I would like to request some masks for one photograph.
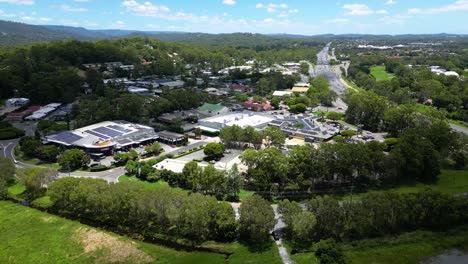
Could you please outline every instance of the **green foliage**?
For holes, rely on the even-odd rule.
[[[327,118],[335,121],[340,120],[342,119],[344,115],[342,113],[334,112],[330,112],[326,114]]]
[[[204,149],[204,154],[207,155],[208,159],[218,158],[222,156],[225,150],[225,146],[224,145],[220,143],[211,142],[207,144]]]
[[[19,129],[14,127],[10,124],[9,123],[4,121],[0,121],[0,140],[4,140],[18,138],[24,136],[25,134],[24,130]]]
[[[347,138],[357,135],[357,132],[353,130],[344,130],[340,131],[340,133],[343,137]]]
[[[7,198],[8,194],[8,187],[14,180],[16,169],[16,168],[12,161],[6,158],[0,158],[0,172],[1,170],[0,177],[0,200]]]
[[[47,186],[58,178],[58,174],[57,170],[48,168],[42,168],[37,167],[33,168],[27,168],[18,170],[17,176],[25,187],[26,188],[25,193],[27,200],[33,200],[43,196],[47,190],[46,187]]]
[[[316,255],[320,262],[320,264],[344,264],[345,262],[343,253],[341,249],[339,249],[336,243],[333,239],[328,239],[326,240],[322,240],[315,245],[316,249],[315,255]]]
[[[372,131],[377,131],[384,116],[385,111],[388,107],[388,103],[386,99],[371,92],[367,92],[363,93],[352,93],[345,99],[348,104],[348,108],[346,111],[345,118],[346,122],[357,125],[363,125],[364,129],[368,129]]]
[[[163,150],[160,144],[156,142],[151,145],[147,146],[145,146],[145,151],[151,155],[159,155],[162,151]]]
[[[286,138],[286,134],[278,127],[274,126],[270,126],[266,128],[265,128],[263,132],[264,139],[267,141],[267,146],[274,146],[279,147],[283,145],[284,145]]]
[[[247,241],[254,247],[261,247],[269,241],[270,230],[274,227],[275,223],[274,212],[268,201],[267,201],[256,195],[244,199],[244,200],[239,209],[240,216],[239,225],[239,231],[241,235],[241,238]]]
[[[329,80],[323,77],[316,77],[318,78],[314,78],[311,82],[312,88],[308,89],[307,96],[314,100],[318,100],[322,105],[327,106],[332,106],[334,101],[337,99],[337,94],[329,88]]]
[[[468,217],[466,210],[466,197],[443,194],[429,190],[417,193],[400,194],[388,192],[374,193],[363,196],[359,202],[348,201],[340,203],[331,197],[318,197],[305,202],[307,209],[315,215],[317,219],[316,232],[314,238],[319,239],[333,238],[339,240],[353,240],[389,234],[394,234],[423,228],[431,230],[443,229],[464,223]]]
[[[128,182],[109,184],[103,180],[80,178],[62,178],[50,184],[48,194],[53,204],[52,209],[56,210],[81,219],[86,219],[113,228],[120,228],[126,230],[130,228],[133,232],[148,236],[159,233],[189,239],[195,242],[202,242],[208,240],[230,241],[234,239],[236,227],[233,209],[228,205],[219,202],[214,198],[196,194],[186,195],[166,187],[155,190],[136,183]]]
[[[62,169],[70,171],[71,170],[75,170],[86,166],[90,163],[90,159],[88,155],[83,152],[82,150],[76,149],[68,149],[70,150],[66,150],[58,159],[58,162]]]
[[[90,167],[90,172],[97,172],[104,171],[109,169],[110,168],[104,165],[98,165],[96,166]]]
[[[244,129],[236,125],[232,126],[224,127],[220,130],[220,137],[224,144],[230,148],[244,148],[252,145],[256,148],[258,148],[262,145],[263,137],[262,133],[256,130],[252,127],[247,127]]]

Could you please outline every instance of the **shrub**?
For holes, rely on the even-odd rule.
[[[102,165],[96,165],[98,166],[91,167],[90,170],[91,172],[95,172],[104,171],[110,168],[106,167],[108,166]]]
[[[345,263],[343,254],[341,250],[337,247],[336,242],[332,239],[328,239],[326,240],[319,240],[321,241],[316,244],[316,250],[315,254],[316,256],[319,260],[321,264],[343,264]]]

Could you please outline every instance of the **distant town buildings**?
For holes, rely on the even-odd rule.
[[[257,114],[253,112],[245,111],[246,112],[234,113],[230,113],[213,117],[209,117],[204,119],[199,120],[199,128],[204,131],[213,133],[218,132],[224,127],[236,125],[240,127],[245,128],[250,126],[258,129],[262,129],[266,127],[275,118],[269,115]]]

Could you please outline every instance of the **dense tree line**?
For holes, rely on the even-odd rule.
[[[176,237],[183,237],[195,242],[202,242],[207,240],[230,241],[235,238],[237,225],[232,207],[226,203],[220,203],[214,198],[193,193],[189,195],[166,188],[155,190],[133,183],[124,183],[110,184],[103,180],[99,180],[80,178],[64,178],[51,183],[48,189],[48,193],[53,203],[52,209],[60,213],[114,228],[119,228],[141,234],[150,237],[157,234],[163,234]]]
[[[428,104],[447,111],[451,118],[467,121],[468,117],[467,111],[468,107],[468,84],[457,77],[433,74],[427,67],[415,67],[411,68],[396,60],[385,58],[381,56],[368,56],[364,57],[353,57],[348,73],[351,78],[359,87],[373,91],[379,95],[387,97],[391,101],[401,104],[415,101],[424,104]],[[370,74],[370,67],[385,64],[387,72],[394,73],[395,77],[389,81],[377,81]],[[431,61],[420,61],[422,63]],[[445,63],[437,65],[443,66]]]
[[[287,225],[286,232],[291,239],[299,243],[331,238],[342,241],[356,240],[365,238],[376,237],[421,229],[436,230],[442,230],[465,223],[468,218],[467,209],[468,201],[466,196],[455,196],[427,190],[419,193],[403,194],[388,192],[368,194],[356,201],[339,201],[329,196],[318,197],[308,200],[303,203],[307,211],[312,214],[309,221],[298,222],[303,212],[300,206],[295,202],[284,201],[279,204],[279,208]],[[313,222],[312,218],[316,218],[316,226],[307,228]],[[298,224],[301,228],[309,232],[297,232]]]
[[[238,148],[243,149],[251,147],[258,149],[264,144],[268,147],[273,146],[279,147],[283,145],[287,136],[279,128],[274,126],[265,128],[263,131],[259,131],[252,127],[242,128],[236,125],[232,125],[234,126],[225,127],[220,130],[220,137],[224,144],[229,148]]]
[[[164,42],[156,39],[142,38],[129,38],[114,40],[103,40],[92,42],[84,42],[72,40],[49,43],[34,44],[28,47],[21,47],[0,52],[0,84],[3,88],[0,92],[0,98],[7,98],[13,96],[22,96],[30,98],[35,103],[46,103],[54,101],[67,102],[72,102],[76,96],[85,92],[82,86],[85,81],[89,83],[91,88],[95,88],[99,76],[108,69],[104,67],[98,71],[90,70],[86,71],[82,65],[88,63],[100,63],[118,61],[123,63],[137,65],[131,77],[154,75],[162,77],[183,74],[187,72],[186,65],[191,65],[191,71],[195,73],[202,69],[211,68],[215,73],[223,68],[244,62],[253,59],[263,64],[270,64],[295,60],[308,59],[312,61],[315,59],[315,49],[297,46],[285,47],[280,46],[272,49],[237,48],[220,46],[216,47]],[[116,68],[114,74],[121,77],[128,77],[129,73]],[[277,89],[282,89],[282,84],[278,81]]]
[[[343,185],[365,186],[378,183],[391,184],[406,182],[431,182],[435,181],[440,172],[441,164],[450,164],[456,168],[465,168],[468,163],[467,137],[463,135],[454,133],[445,122],[436,119],[432,122],[425,122],[420,125],[403,129],[396,141],[388,140],[388,144],[374,141],[350,144],[346,143],[326,144],[317,149],[312,146],[294,146],[289,149],[289,153],[285,154],[277,148],[267,148],[258,150],[250,149],[241,154],[240,159],[248,168],[247,175],[248,183],[247,187],[257,191],[265,196],[276,195],[292,196],[309,193],[318,192]]]

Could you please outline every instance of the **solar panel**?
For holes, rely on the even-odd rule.
[[[127,129],[123,127],[116,125],[112,125],[108,126],[108,127],[121,132],[126,133],[132,132],[132,130]]]
[[[121,144],[125,144],[133,142],[132,141],[128,139],[120,139],[122,140],[117,140],[117,143]]]
[[[81,139],[82,137],[79,136],[72,133],[68,131],[63,131],[65,132],[61,132],[55,135],[54,138],[58,141],[64,142],[68,144],[70,144],[76,141]]]
[[[123,135],[123,133],[110,129],[106,127],[99,127],[92,130],[95,131],[99,133],[104,134],[113,138],[113,137],[117,137]]]
[[[85,132],[92,135],[96,136],[103,139],[109,139],[110,137],[96,132],[92,130],[86,130]]]

